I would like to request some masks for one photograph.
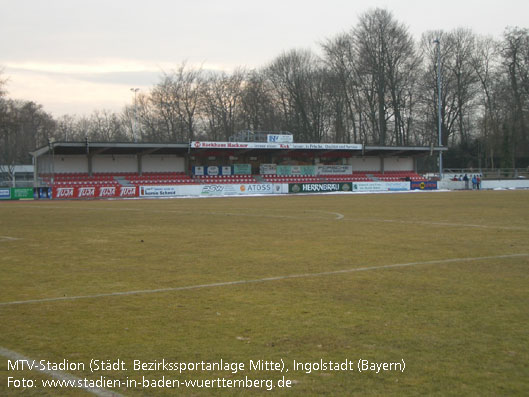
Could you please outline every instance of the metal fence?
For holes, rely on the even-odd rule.
[[[450,176],[457,175],[472,175],[477,174],[481,175],[482,179],[496,180],[507,179],[529,179],[529,168],[496,168],[492,169],[488,168],[486,169],[468,168],[466,169],[444,169],[445,178]]]

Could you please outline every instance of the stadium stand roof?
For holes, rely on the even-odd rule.
[[[246,147],[248,148],[198,147],[189,143],[176,143],[172,144],[162,143],[114,143],[92,142],[53,142],[30,153],[35,157],[39,157],[52,151],[56,155],[78,155],[89,154],[93,155],[106,154],[110,155],[127,154],[165,154],[163,155],[173,154],[178,155],[207,153],[213,150],[218,151],[235,151],[248,154],[255,153],[285,152],[285,149],[280,149],[272,147],[260,148]],[[341,152],[347,151],[349,154],[357,156],[363,155],[370,156],[422,156],[427,155],[433,152],[446,151],[446,147],[391,146],[366,145],[362,149],[362,145],[356,145],[356,149],[342,149]],[[290,147],[287,151],[310,152],[316,155],[323,155],[326,153],[337,151],[333,148]],[[316,145],[327,145],[325,144],[313,144]]]
[[[53,142],[48,145],[42,147],[31,153],[35,158],[48,153],[53,150],[54,154],[58,155],[109,154],[111,155],[124,154],[184,154],[188,152],[189,148],[189,144],[169,144],[147,143],[113,143],[91,142]]]

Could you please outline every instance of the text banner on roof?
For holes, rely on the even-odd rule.
[[[276,143],[254,142],[223,142],[201,141],[193,141],[189,144],[191,149],[280,149],[291,150],[295,149],[316,150],[362,150],[362,144],[341,144],[319,143]]]

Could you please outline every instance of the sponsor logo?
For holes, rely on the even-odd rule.
[[[116,188],[114,187],[101,187],[99,193],[99,197],[111,197],[115,196],[116,192]]]
[[[7,189],[0,189],[0,199],[9,199],[10,197],[10,190],[9,188]]]
[[[142,196],[152,196],[159,197],[174,196],[177,194],[176,187],[172,186],[154,186],[150,187],[141,187],[140,191]],[[135,195],[135,190],[127,190],[128,193],[123,194],[123,189],[121,196],[131,196]],[[130,187],[127,189],[134,189],[134,187]],[[124,189],[126,188],[121,188]]]
[[[312,193],[327,192],[340,192],[338,191],[348,192],[352,190],[352,185],[349,183],[304,183],[300,184],[289,184],[289,192],[292,193],[308,192]]]
[[[203,185],[202,193],[207,193],[222,192],[224,189],[225,188],[221,185],[205,185],[204,187]]]
[[[240,191],[243,192],[247,191],[246,190],[246,187],[243,185],[240,186]]]
[[[136,192],[136,187],[122,187],[120,191],[120,197],[122,197],[135,196]],[[143,190],[144,188],[142,186],[142,196],[143,194]]]
[[[267,134],[267,141],[270,143],[292,143],[293,141],[293,136],[291,135]]]
[[[410,188],[413,190],[436,190],[437,188],[437,181],[415,182],[412,181],[410,184]]]
[[[57,193],[56,198],[73,198],[74,196],[74,188],[57,188]]]
[[[217,166],[208,166],[207,169],[206,173],[211,176],[215,176],[219,175],[219,167]]]
[[[270,184],[249,184],[251,185],[247,185],[247,188],[248,192],[258,192],[267,193],[272,192],[272,185]]]
[[[78,195],[79,198],[88,197],[94,197],[95,195],[95,187],[81,187],[83,188],[79,188]]]
[[[333,191],[337,191],[341,190],[339,184],[304,184],[302,185],[302,189],[303,191],[312,192],[323,192]]]
[[[362,150],[362,144],[323,144],[297,143],[282,143],[278,141],[272,143],[266,142],[252,142],[248,143],[244,142],[222,142],[200,141],[193,141],[189,144],[191,148],[211,148],[246,149],[304,149],[327,150]]]

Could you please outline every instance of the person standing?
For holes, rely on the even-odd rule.
[[[465,183],[465,190],[468,190],[469,188],[469,179],[467,174],[465,174],[463,178],[463,180]]]
[[[472,189],[475,190],[477,189],[477,179],[476,175],[473,175],[472,180]]]

